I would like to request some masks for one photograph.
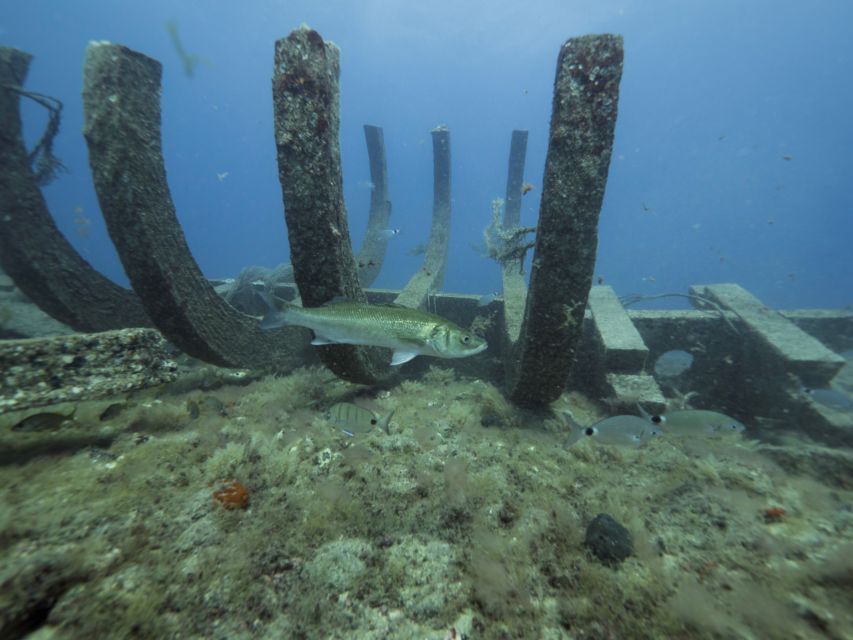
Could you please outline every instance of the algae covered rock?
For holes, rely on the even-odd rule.
[[[633,553],[633,539],[631,534],[627,529],[608,514],[603,513],[596,516],[587,527],[584,544],[589,548],[595,557],[605,564],[614,565],[619,564]]]

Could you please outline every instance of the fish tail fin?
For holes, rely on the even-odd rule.
[[[268,293],[264,293],[260,295],[267,307],[267,311],[260,324],[261,329],[266,330],[272,330],[292,323],[288,319],[295,305],[274,296]]]
[[[377,427],[383,430],[387,434],[385,435],[390,435],[389,426],[390,428],[390,422],[396,410],[391,410],[387,415],[378,422]]]
[[[585,429],[576,421],[571,411],[565,407],[557,411],[559,415],[571,430],[569,438],[564,446],[569,447],[573,445],[584,436]]]

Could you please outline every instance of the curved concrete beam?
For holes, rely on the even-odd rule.
[[[351,245],[343,196],[339,143],[339,50],[334,44],[325,42],[315,30],[302,26],[276,42],[273,87],[276,142],[280,183],[282,188],[294,276],[304,307],[319,306],[339,296],[366,303],[366,297],[360,286]],[[319,358],[338,376],[349,381],[367,384],[375,383],[387,375],[390,356],[382,350],[348,345],[318,346]]]
[[[387,169],[384,144],[384,136],[382,128],[370,125],[364,125],[364,130],[368,153],[372,188],[368,224],[364,239],[357,257],[357,262],[360,285],[365,288],[370,287],[380,273],[386,252],[388,239],[382,232],[388,228],[392,205],[388,199]]]
[[[609,168],[616,117],[623,58],[622,37],[605,34],[570,39],[562,47],[559,55],[555,82],[548,150],[530,282],[521,334],[514,348],[507,383],[509,397],[518,404],[536,406],[555,401],[562,392],[574,361],[576,346],[581,335],[584,312],[592,279],[597,246],[597,226]]]
[[[434,198],[431,230],[425,254],[424,263],[421,269],[415,273],[395,300],[396,304],[413,308],[419,308],[424,304],[429,294],[439,291],[442,285],[447,262],[450,228],[451,206],[451,162],[449,129],[444,125],[440,125],[432,131],[434,169]]]
[[[527,289],[522,269],[522,258],[517,258],[501,264],[504,305],[504,321],[503,344],[505,353],[511,354],[513,346],[520,335],[526,301]],[[503,226],[505,230],[520,226],[520,215],[523,179],[525,165],[528,134],[527,130],[514,130],[512,134],[508,169]],[[506,367],[514,366],[513,358],[506,358],[505,363]]]
[[[19,288],[47,314],[80,332],[93,332],[130,327],[150,326],[151,322],[135,294],[117,285],[100,274],[83,259],[56,227],[31,168],[21,132],[20,95],[31,59],[30,54],[3,46],[0,50],[0,212],[0,263]]]
[[[161,63],[123,46],[99,42],[87,46],[84,68],[84,131],[95,188],[108,229],[132,285],[156,327],[171,341],[188,354],[216,365],[245,368],[271,368],[284,371],[297,366],[308,339],[308,330],[290,327],[273,332],[261,331],[257,319],[239,312],[217,295],[194,261],[177,218],[167,183],[161,147],[160,112]]]

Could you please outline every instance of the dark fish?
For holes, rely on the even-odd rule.
[[[15,424],[11,429],[12,431],[30,433],[54,431],[67,426],[73,426],[74,422],[73,416],[77,408],[69,414],[65,414],[54,412],[44,412],[31,415]]]
[[[117,402],[109,405],[99,416],[99,420],[102,422],[115,418],[123,412],[128,406],[126,402]]]
[[[186,407],[191,419],[196,420],[200,415],[200,410],[199,405],[196,401],[189,399],[186,403]]]
[[[213,413],[222,416],[227,416],[227,414],[224,403],[215,396],[207,396],[200,401],[199,407],[206,413]]]

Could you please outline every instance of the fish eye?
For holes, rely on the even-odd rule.
[[[585,435],[590,436],[594,435],[595,431],[596,430],[591,427],[587,427],[584,431]]]
[[[470,336],[466,334],[467,335],[463,335],[461,339],[462,342],[467,344],[470,340]]]
[[[663,422],[663,417],[660,415],[654,415],[649,419],[655,424],[659,424]]]
[[[375,426],[378,422],[379,421],[375,418],[374,418],[370,420],[370,424],[373,426]]]

